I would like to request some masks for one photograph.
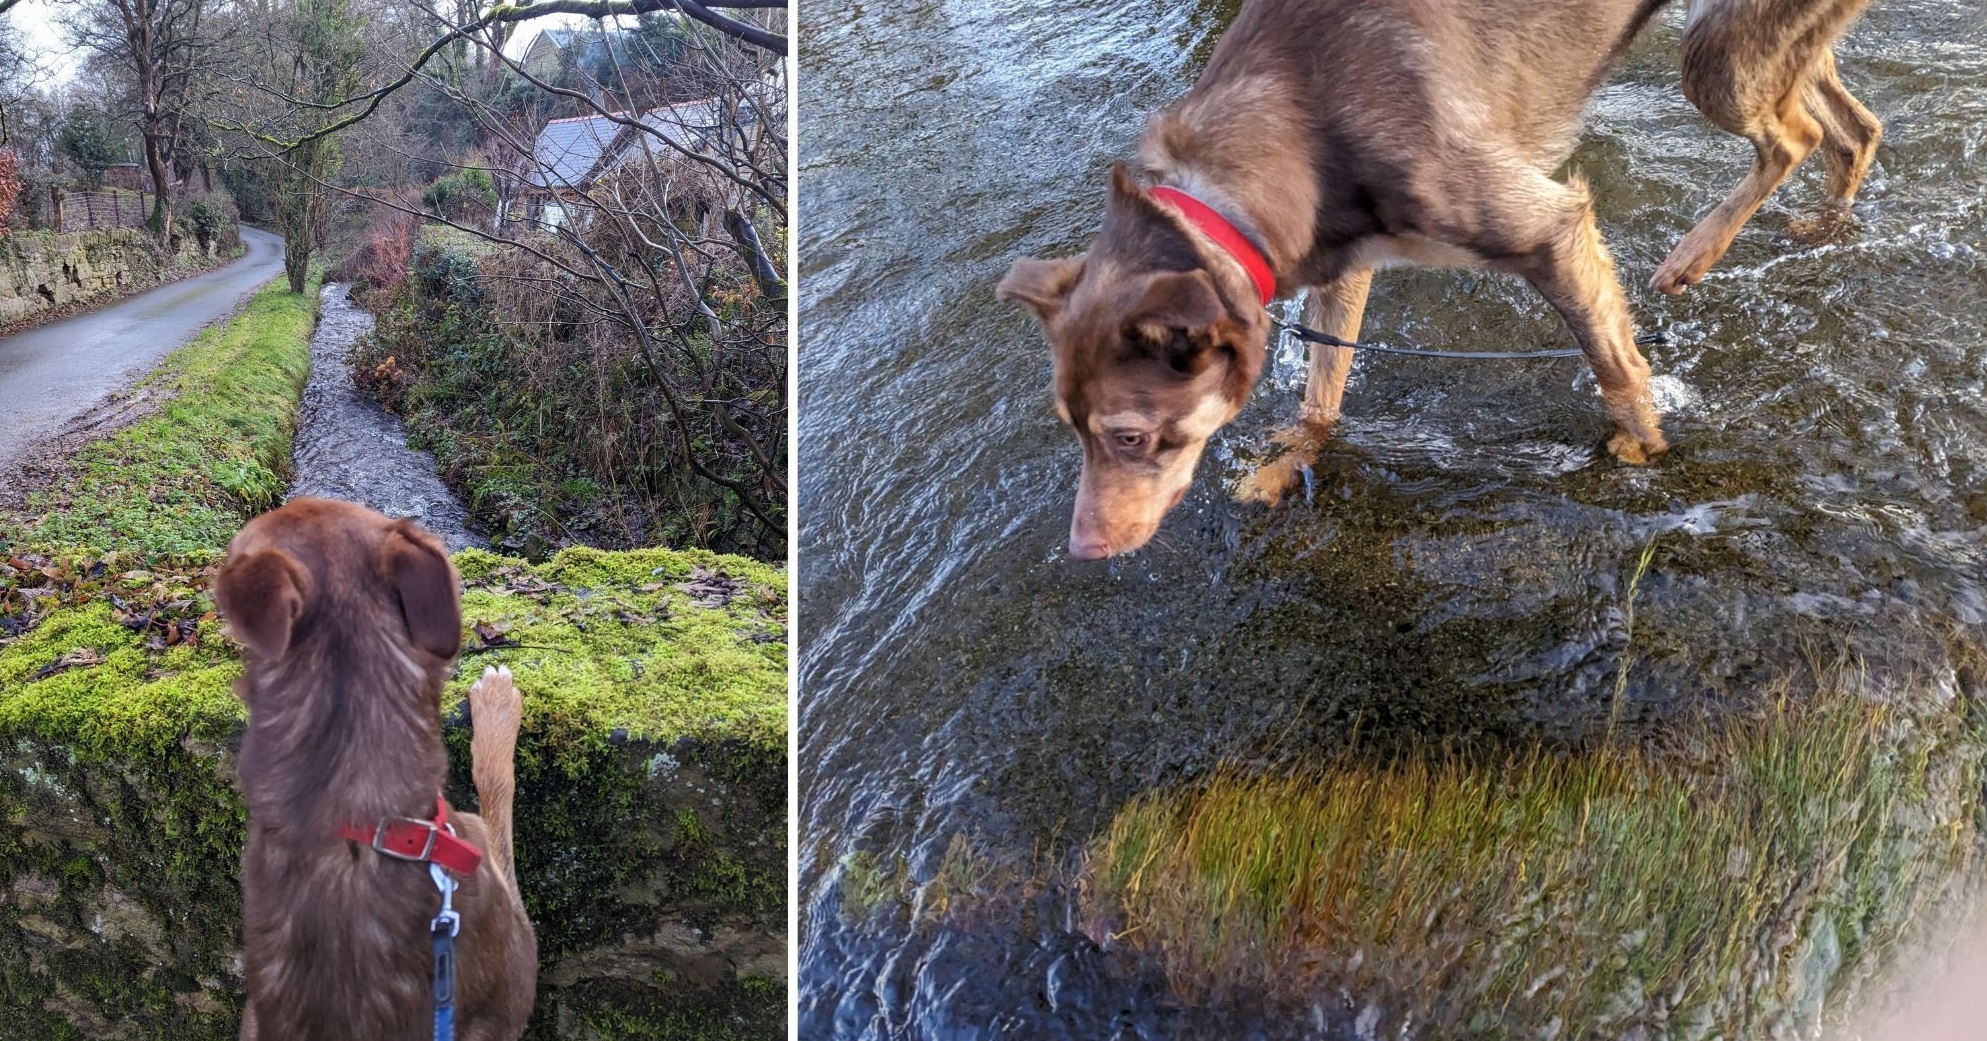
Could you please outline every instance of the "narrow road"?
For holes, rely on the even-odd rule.
[[[277,236],[244,226],[245,254],[222,268],[138,294],[103,307],[0,339],[0,474],[12,468],[21,452],[84,414],[106,396],[157,364],[162,358],[234,308],[251,291],[281,273],[282,239]]]

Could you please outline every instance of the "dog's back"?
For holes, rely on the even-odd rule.
[[[431,921],[441,902],[427,865],[389,857],[340,832],[390,818],[433,818],[448,766],[440,732],[438,693],[460,643],[457,579],[439,542],[420,529],[341,502],[300,500],[252,522],[236,540],[216,583],[217,599],[249,655],[238,689],[251,712],[239,770],[251,817],[243,860],[244,954],[249,996],[243,1038],[405,1041],[433,1038]],[[473,814],[447,815],[458,836],[486,854],[453,898],[462,920],[457,942],[456,1019],[464,1041],[494,1041],[520,1036],[534,1001],[535,941],[516,892],[509,833],[510,769],[517,714],[514,705],[476,720],[479,793],[495,771],[482,761],[487,746],[501,745],[500,836]],[[510,736],[481,734],[509,724]],[[516,699],[505,673],[501,692]]]

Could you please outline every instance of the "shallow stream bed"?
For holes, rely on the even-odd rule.
[[[294,474],[287,497],[318,496],[357,502],[394,517],[411,517],[445,541],[452,552],[471,547],[487,548],[487,542],[471,528],[466,509],[439,477],[432,454],[409,446],[403,420],[385,411],[375,398],[354,383],[348,357],[353,344],[373,328],[373,317],[351,301],[347,285],[332,282],[322,289],[319,324],[312,338],[312,369],[299,416],[294,455]]]
[[[1299,403],[1303,354],[1286,346],[1240,419],[1215,439],[1192,492],[1145,551],[1105,564],[1073,564],[1062,551],[1078,467],[1077,444],[1050,409],[1048,356],[1032,317],[995,301],[992,288],[1015,257],[1078,252],[1097,225],[1109,163],[1130,156],[1145,115],[1187,88],[1237,5],[929,1],[852,7],[808,0],[804,76],[801,459],[803,642],[800,769],[803,1037],[1172,1037],[1188,1021],[1151,974],[1099,952],[1054,898],[958,921],[849,910],[880,864],[926,895],[960,841],[999,861],[1064,863],[1136,795],[1201,778],[1220,763],[1311,762],[1349,747],[1426,749],[1589,738],[1611,715],[1642,734],[1783,690],[1799,695],[1818,666],[1848,658],[1892,687],[1954,675],[1949,641],[1978,638],[1987,610],[1987,14],[1965,0],[1875,4],[1839,50],[1843,79],[1886,123],[1887,136],[1848,235],[1817,243],[1789,234],[1821,196],[1820,162],[1807,165],[1767,205],[1704,284],[1673,300],[1640,288],[1675,241],[1745,173],[1751,148],[1707,124],[1676,87],[1680,8],[1659,15],[1597,98],[1575,166],[1588,177],[1640,323],[1672,336],[1651,354],[1674,451],[1651,469],[1615,466],[1600,449],[1607,425],[1583,363],[1359,358],[1339,435],[1319,461],[1311,499],[1269,510],[1232,504],[1226,492]],[[1566,344],[1563,326],[1529,287],[1484,274],[1389,271],[1377,279],[1365,329],[1371,338],[1451,349]],[[1229,1035],[1304,1036],[1307,1023],[1233,1023]],[[1653,541],[1629,637],[1629,581]]]

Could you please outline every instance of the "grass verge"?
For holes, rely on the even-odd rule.
[[[297,404],[309,371],[308,339],[315,320],[315,284],[302,296],[274,283],[256,292],[237,316],[208,328],[141,382],[140,388],[169,400],[151,415],[79,452],[65,479],[28,496],[26,510],[0,518],[0,549],[39,544],[150,556],[182,556],[209,553],[224,545],[249,517],[280,502],[286,487]]]
[[[1085,913],[1110,940],[1157,956],[1177,991],[1202,1000],[1232,989],[1321,1010],[1367,1032],[1441,1038],[1806,1036],[1859,976],[1874,968],[1975,855],[1980,832],[1982,726],[1948,682],[1937,697],[1872,701],[1850,683],[1802,702],[1783,696],[1757,717],[1713,725],[1663,748],[1556,754],[1539,748],[1499,758],[1415,758],[1386,764],[1348,760],[1296,774],[1226,771],[1200,785],[1136,799],[1089,848],[1081,889]]]

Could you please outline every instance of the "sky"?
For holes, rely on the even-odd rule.
[[[62,82],[74,75],[80,57],[73,53],[57,20],[57,6],[52,0],[25,0],[5,17],[21,29],[47,71],[46,85]],[[542,28],[584,25],[589,20],[575,17],[548,17],[525,22],[506,46],[506,53],[520,57]]]
[[[13,24],[21,29],[40,60],[49,70],[52,83],[68,79],[74,72],[77,62],[55,17],[55,5],[48,0],[26,0],[7,15]]]

